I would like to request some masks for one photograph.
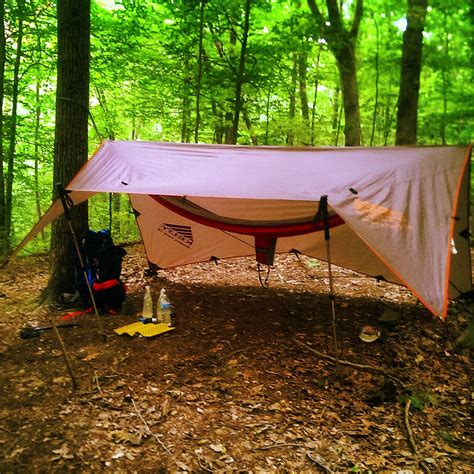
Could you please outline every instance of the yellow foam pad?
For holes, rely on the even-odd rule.
[[[134,336],[138,334],[145,337],[151,337],[159,335],[175,329],[174,327],[170,327],[165,323],[152,324],[154,323],[146,324],[141,322],[137,322],[124,326],[120,327],[114,330],[118,335],[129,334],[127,335]]]

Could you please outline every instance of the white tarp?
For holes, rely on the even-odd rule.
[[[254,254],[256,245],[253,237],[210,227],[173,212],[159,204],[151,195],[185,197],[186,202],[228,219],[260,220],[281,222],[315,215],[321,195],[327,195],[330,209],[344,220],[344,224],[331,229],[331,247],[335,264],[407,286],[434,314],[442,317],[446,315],[448,299],[471,289],[468,229],[469,147],[297,148],[109,141],[104,143],[67,187],[75,203],[99,192],[126,193],[130,195],[149,261],[163,268],[208,260],[212,257],[223,258]],[[321,231],[302,235],[278,238],[276,252],[295,251],[325,260],[324,239]],[[46,222],[57,216],[58,210],[52,209]],[[458,252],[452,252],[452,239]]]

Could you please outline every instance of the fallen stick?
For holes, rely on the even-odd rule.
[[[99,393],[102,395],[102,391],[99,384],[99,379],[96,371],[94,371],[94,379],[96,383],[97,388]]]
[[[265,450],[283,447],[304,447],[304,445],[303,444],[295,443],[278,443],[276,444],[265,446],[254,448],[254,450]]]
[[[133,398],[133,397],[130,396],[132,403],[137,414],[145,426],[149,434],[153,436],[156,440],[163,448],[164,450],[174,458],[173,454],[171,452],[167,446],[163,443],[155,433],[153,433],[148,424],[139,411]]]
[[[74,390],[78,388],[78,383],[74,373],[72,367],[70,360],[67,353],[66,348],[57,328],[56,323],[52,317],[51,319],[51,325],[59,342],[67,367],[69,375],[70,375],[73,387]]]
[[[332,474],[333,472],[327,465],[325,461],[320,455],[315,455],[317,456],[313,457],[307,452],[306,451],[306,456],[315,464],[320,468],[326,473],[328,474]]]
[[[338,365],[347,366],[353,368],[357,370],[368,371],[380,373],[397,383],[404,388],[406,388],[405,384],[402,381],[390,374],[384,369],[380,367],[374,366],[355,363],[349,361],[338,359],[323,353],[294,338],[291,338],[294,342],[320,357],[325,359],[329,361],[335,365],[340,364]]]
[[[411,404],[411,399],[407,399],[405,404],[404,413],[404,418],[405,426],[410,447],[412,450],[414,454],[418,456],[418,452],[414,439],[412,430],[409,421],[409,412]]]
[[[244,352],[250,349],[246,348],[243,348],[243,349],[236,350],[232,352],[229,354],[222,356],[221,359],[227,359],[239,353]]]
[[[410,447],[412,451],[415,455],[418,463],[423,471],[430,474],[431,471],[424,461],[419,459],[419,453],[415,442],[413,432],[409,420],[409,414],[411,403],[411,399],[407,399],[405,404],[404,411],[404,421],[408,440]]]

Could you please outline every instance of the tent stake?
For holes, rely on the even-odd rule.
[[[334,350],[334,356],[336,364],[336,371],[338,370],[339,366],[338,348],[337,337],[336,320],[335,297],[332,273],[331,251],[330,246],[330,229],[329,225],[328,202],[328,196],[323,194],[320,199],[318,214],[321,213],[323,217],[327,264],[328,266],[329,286],[330,294],[329,296],[331,303],[333,332]]]
[[[78,257],[82,271],[86,286],[88,289],[89,293],[92,303],[99,328],[99,330],[104,342],[106,342],[106,338],[101,319],[100,318],[95,299],[93,292],[88,280],[86,269],[82,255],[74,229],[72,224],[72,220],[69,211],[68,202],[68,198],[64,189],[60,183],[57,183],[57,188],[58,194],[61,200],[64,210],[64,212],[73,241],[76,253]]]

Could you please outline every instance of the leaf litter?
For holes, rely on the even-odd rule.
[[[473,471],[470,408],[473,393],[469,378],[470,353],[458,353],[452,344],[468,317],[458,304],[445,324],[433,318],[405,289],[334,267],[339,358],[356,363],[382,368],[399,378],[405,387],[391,387],[383,373],[373,373],[335,364],[318,356],[309,349],[332,356],[333,347],[330,306],[324,262],[278,255],[268,290],[260,287],[253,258],[234,259],[218,263],[193,265],[152,274],[143,271],[147,262],[140,245],[128,247],[123,274],[129,290],[124,314],[102,317],[108,336],[104,345],[92,316],[77,317],[78,327],[60,330],[80,387],[73,392],[60,349],[52,331],[30,340],[17,337],[23,325],[48,323],[52,316],[59,318],[67,312],[34,306],[47,280],[47,259],[40,257],[17,258],[0,276],[0,293],[9,296],[2,299],[0,322],[4,338],[0,341],[0,442],[2,471],[61,471],[67,469],[127,472],[154,470],[211,472],[220,470],[231,471],[381,472],[430,470],[465,472]],[[173,333],[150,339],[115,336],[112,329],[138,320],[145,284],[156,293],[165,286],[177,313],[177,328]],[[382,337],[373,343],[365,343],[357,337],[366,324],[382,328]],[[409,424],[418,453],[412,452],[402,414],[409,398]]]

